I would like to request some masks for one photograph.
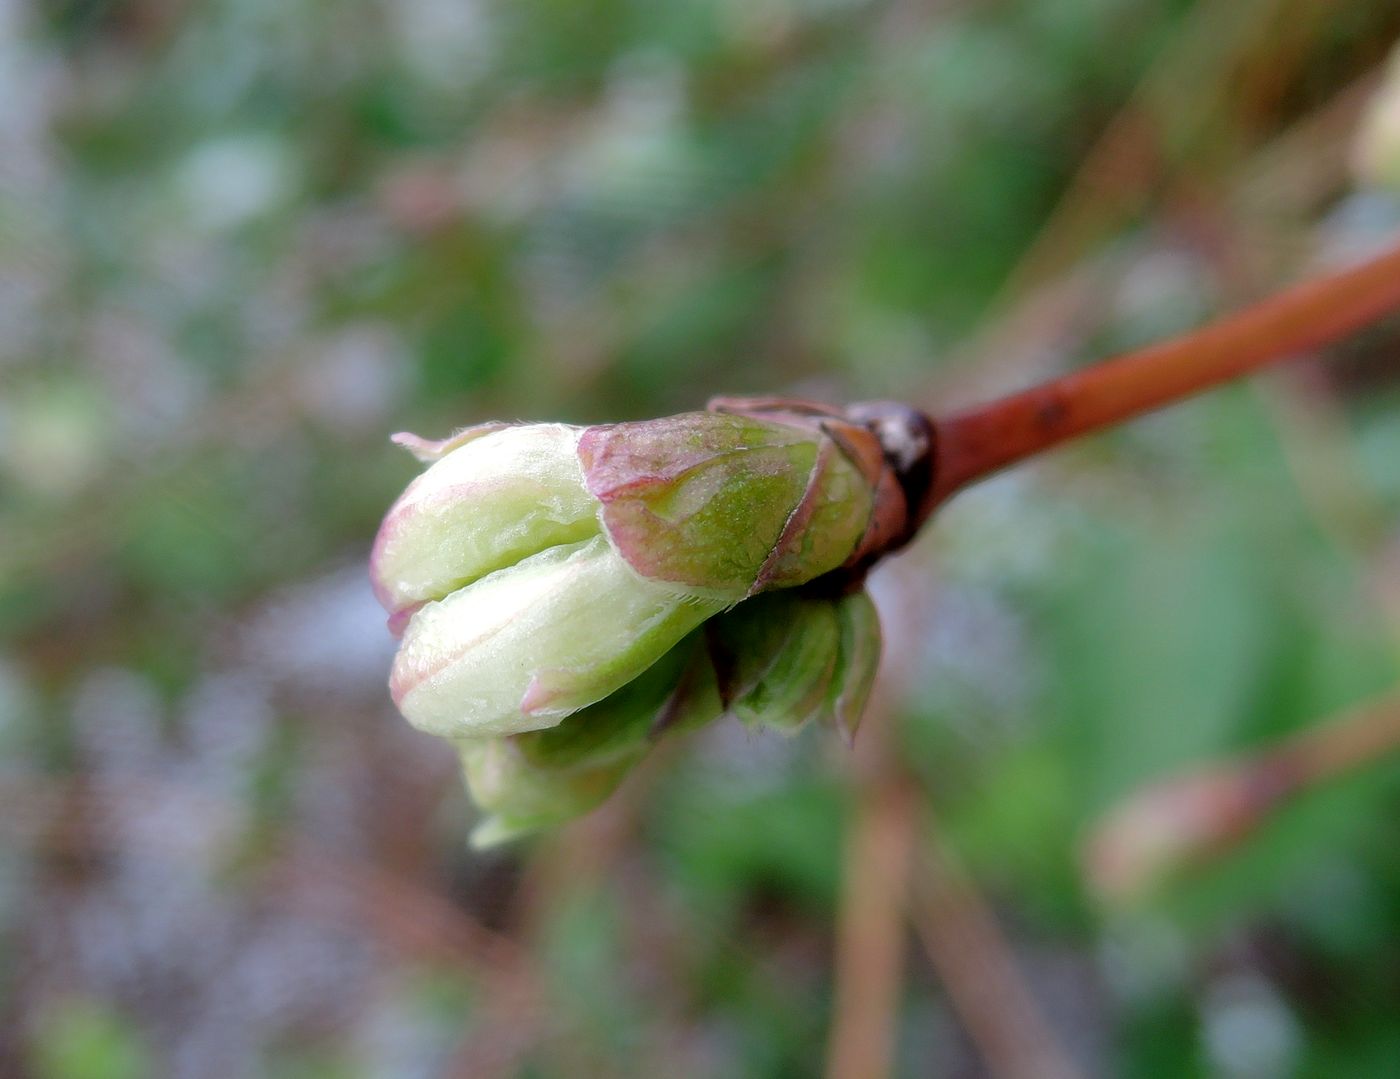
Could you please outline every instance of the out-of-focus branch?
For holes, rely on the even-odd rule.
[[[1245,126],[1236,113],[1245,100],[1240,91],[1241,68],[1261,68],[1268,61],[1276,72],[1287,70],[1280,47],[1284,15],[1291,14],[1288,34],[1309,33],[1316,20],[1299,17],[1289,0],[1212,0],[1194,5],[1124,105],[1088,151],[1050,217],[1007,280],[994,310],[1061,276],[1150,203],[1153,192],[1181,163],[1199,155],[1212,130],[1239,131]]]
[[[875,1079],[890,1074],[902,978],[902,956],[905,931],[904,898],[917,815],[917,793],[905,782],[899,779],[877,784],[862,801],[847,847],[837,942],[835,993],[827,1072],[828,1079]]]
[[[853,767],[858,779],[858,801],[843,860],[842,891],[836,925],[833,1016],[828,1039],[827,1079],[879,1079],[891,1073],[903,975],[903,952],[906,929],[905,904],[920,796],[895,757],[890,743],[892,718],[889,703],[894,695],[887,684],[877,687],[853,750]]]
[[[1226,853],[1293,798],[1324,783],[1400,753],[1400,694],[1393,694],[1249,755],[1194,770],[1147,786],[1110,811],[1091,832],[1085,847],[1085,869],[1090,886],[1106,900],[1136,899],[1166,877]]]
[[[1278,243],[1277,222],[1311,218],[1320,205],[1344,186],[1348,177],[1347,151],[1359,119],[1379,83],[1379,74],[1372,70],[1274,138],[1255,155],[1241,176],[1232,182],[1225,200],[1233,221],[1252,216],[1267,221],[1273,241]],[[1011,278],[1034,277],[1042,282],[1029,289],[1008,286],[991,319],[952,352],[946,366],[959,372],[952,389],[972,391],[1006,380],[1024,367],[1026,357],[1043,353],[1046,343],[1083,335],[1082,326],[1098,324],[1106,283],[1113,274],[1115,260],[1100,254],[1062,266],[1044,280],[1030,268],[1040,243],[1036,243]],[[946,396],[950,387],[937,378],[919,396],[930,408]]]
[[[1281,785],[1295,793],[1316,786],[1322,782],[1367,766],[1400,750],[1400,694],[1392,694],[1368,705],[1347,712],[1326,724],[1296,734],[1259,758],[1259,766],[1273,769],[1292,781]]]
[[[911,919],[967,1031],[981,1053],[990,1073],[1000,1079],[1069,1079],[1081,1073],[1063,1051],[1020,974],[1011,951],[986,903],[943,843],[936,825],[930,822],[914,874]]]

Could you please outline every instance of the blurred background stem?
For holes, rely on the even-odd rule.
[[[1274,768],[1289,777],[1288,789],[1296,792],[1308,789],[1316,784],[1375,763],[1400,750],[1400,692],[1346,712],[1317,727],[1305,730],[1287,739],[1275,748],[1264,753],[1258,767],[1262,769]]]
[[[926,831],[912,879],[911,921],[973,1042],[977,1045],[989,1075],[1002,1079],[1074,1079],[1082,1074],[1065,1053],[1020,972],[1012,947],[1004,936],[993,913],[953,853],[933,816],[926,814]]]
[[[1105,815],[1092,832],[1085,852],[1090,885],[1108,900],[1136,900],[1170,877],[1230,852],[1287,805],[1326,782],[1368,768],[1400,751],[1400,693],[1393,693],[1235,760],[1197,767],[1143,787]]]
[[[845,853],[836,930],[833,1015],[828,1042],[827,1079],[870,1079],[891,1074],[903,977],[903,956],[906,931],[904,904],[918,818],[918,795],[897,762],[889,742],[891,717],[877,698],[867,715],[856,753],[861,786]]]

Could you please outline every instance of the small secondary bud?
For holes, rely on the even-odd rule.
[[[836,667],[841,632],[833,601],[780,593],[744,605],[715,621],[714,635],[733,661],[727,687],[731,710],[742,722],[792,733],[824,711]]]
[[[561,825],[598,807],[614,790],[635,762],[623,759],[562,772],[533,765],[509,738],[462,740],[458,746],[467,791],[484,816],[471,833],[471,844],[481,850],[536,831]]]
[[[813,719],[831,719],[849,741],[853,737],[874,680],[881,649],[878,618],[867,594],[861,591],[835,598],[784,592],[757,598],[714,620],[711,639],[721,670],[720,687],[734,714],[744,722],[791,733]]]

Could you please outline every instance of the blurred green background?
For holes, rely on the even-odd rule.
[[[475,855],[451,749],[406,727],[383,689],[392,648],[363,566],[380,515],[417,467],[386,438],[403,427],[434,437],[487,418],[604,422],[699,407],[709,394],[783,392],[834,400],[897,396],[936,409],[970,402],[1179,330],[1363,249],[1400,226],[1400,200],[1350,187],[1347,146],[1371,78],[1400,32],[1400,10],[1373,0],[596,0],[408,0],[0,1],[0,1074],[32,1077],[805,1076],[822,1073],[834,1014],[833,943],[861,778],[829,730],[786,740],[720,724],[655,763],[602,812],[554,837]],[[919,846],[956,867],[1059,1053],[1085,1076],[1383,1076],[1400,1066],[1400,771],[1392,761],[1300,801],[1225,860],[1126,910],[1101,908],[1082,883],[1078,848],[1087,825],[1142,782],[1316,722],[1395,683],[1400,652],[1400,325],[1391,322],[1322,357],[1086,442],[964,494],[874,585],[890,640],[881,716],[921,791]],[[941,965],[909,934],[895,1015],[897,1076],[1005,1076],[980,1042],[946,950]]]

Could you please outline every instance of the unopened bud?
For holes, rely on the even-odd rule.
[[[881,403],[843,411],[789,400],[713,401],[710,411],[651,421],[593,427],[487,424],[435,443],[404,434],[397,439],[430,466],[395,502],[376,538],[371,568],[375,589],[402,641],[390,679],[391,694],[403,715],[419,729],[458,740],[491,739],[491,749],[469,745],[462,751],[474,792],[504,806],[500,776],[520,775],[521,798],[530,800],[533,780],[560,769],[547,755],[596,724],[582,740],[593,744],[607,725],[590,708],[623,700],[627,689],[706,620],[736,607],[707,642],[732,637],[724,674],[739,671],[737,684],[724,684],[724,700],[749,721],[791,730],[815,715],[832,715],[849,736],[865,702],[879,654],[878,623],[859,585],[871,563],[908,540],[918,523],[930,468],[931,426],[922,412]],[[603,790],[605,766],[595,755],[587,770],[576,761],[560,796],[571,807]],[[495,813],[514,821],[551,816],[543,808]],[[571,716],[558,741],[546,736]],[[710,680],[717,684],[715,656],[710,655]]]

